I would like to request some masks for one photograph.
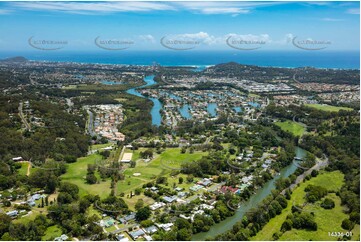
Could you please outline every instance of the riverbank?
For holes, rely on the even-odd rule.
[[[140,93],[137,89],[139,89],[151,86],[157,84],[157,83],[154,79],[154,75],[150,75],[152,76],[146,76],[144,79],[145,84],[141,86],[133,88],[127,90],[126,93],[140,97],[145,98],[147,98],[153,102],[153,106],[151,110],[152,122],[152,124],[159,127],[161,125],[162,121],[161,113],[160,112],[162,108],[162,104],[161,103],[158,99],[150,97],[146,97]]]
[[[325,241],[336,240],[339,238],[329,236],[327,232],[340,231],[340,232],[344,231],[341,227],[341,221],[349,216],[342,211],[346,208],[341,205],[341,199],[334,193],[330,193],[326,196],[335,201],[335,208],[328,210],[324,209],[319,206],[311,204],[308,204],[302,208],[302,210],[312,212],[315,214],[315,221],[318,226],[318,230],[316,231],[299,230],[293,229],[284,233],[278,240],[321,240]],[[287,207],[283,210],[281,214],[271,219],[256,236],[252,237],[251,240],[262,241],[273,240],[273,234],[280,231],[282,224],[286,219],[287,215],[291,213],[292,207],[294,204],[300,206],[306,203],[305,198],[305,193],[304,189],[309,185],[316,185],[324,187],[329,191],[339,191],[343,184],[344,175],[338,171],[332,172],[322,172],[316,177],[299,185],[293,192]],[[354,235],[351,240],[359,240],[359,226],[356,226],[352,231]]]
[[[213,226],[211,228],[208,232],[199,233],[192,236],[192,241],[203,241],[208,238],[212,238],[219,234],[223,233],[228,230],[232,228],[233,225],[241,220],[245,214],[253,208],[256,208],[259,203],[268,196],[275,187],[275,181],[281,178],[286,178],[292,174],[296,171],[297,167],[293,162],[292,164],[286,167],[281,170],[279,175],[275,177],[271,180],[264,184],[262,188],[258,190],[244,203],[242,205],[236,212],[233,216],[228,218]],[[302,158],[306,156],[307,152],[303,149],[297,146],[295,150],[296,156]]]

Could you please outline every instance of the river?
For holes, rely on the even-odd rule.
[[[154,75],[150,75],[152,76],[147,76],[143,79],[145,80],[146,84],[141,86],[129,89],[126,92],[129,94],[144,98],[147,98],[153,102],[153,106],[151,110],[152,124],[159,127],[161,124],[162,119],[160,111],[162,109],[162,105],[160,101],[156,98],[148,97],[143,96],[139,91],[138,93],[137,89],[138,89],[150,86],[156,84],[156,82],[154,79]]]
[[[232,217],[230,217],[211,227],[211,229],[207,232],[198,233],[192,236],[192,241],[205,241],[206,238],[213,237],[226,231],[232,229],[233,225],[237,222],[241,220],[246,213],[251,209],[257,207],[258,204],[271,193],[272,190],[275,189],[275,182],[277,179],[284,178],[288,177],[296,171],[297,167],[293,162],[292,164],[282,169],[279,175],[275,177],[271,180],[264,184],[264,186],[256,191],[256,194],[254,194],[243,204],[241,206]],[[302,158],[306,156],[306,151],[299,147],[296,147],[295,152],[297,157],[301,157]]]

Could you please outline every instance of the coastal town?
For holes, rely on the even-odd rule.
[[[331,120],[343,115],[351,117],[349,122],[356,122],[355,109],[359,100],[359,86],[352,84],[353,80],[346,84],[303,82],[294,79],[290,69],[275,69],[265,82],[265,73],[270,72],[269,67],[255,73],[261,77],[246,79],[242,76],[223,75],[223,70],[212,66],[202,70],[182,67],[143,66],[28,62],[18,67],[14,62],[0,62],[0,71],[9,68],[14,73],[31,73],[29,82],[19,83],[13,82],[2,91],[7,95],[31,88],[32,93],[27,98],[5,101],[12,104],[7,122],[16,126],[18,135],[31,136],[38,133],[39,138],[48,137],[33,149],[40,150],[45,144],[54,143],[53,151],[46,156],[28,154],[17,150],[8,156],[12,165],[31,186],[31,190],[23,186],[15,187],[8,183],[0,193],[2,204],[0,212],[15,221],[25,221],[43,215],[53,222],[46,238],[54,241],[79,240],[156,241],[165,238],[169,240],[203,240],[221,235],[225,228],[225,221],[239,221],[247,217],[249,227],[263,217],[263,207],[274,217],[289,205],[291,197],[291,188],[297,190],[297,185],[332,173],[324,168],[329,165],[329,158],[317,147],[309,148],[304,140],[322,136],[331,137],[338,132]],[[73,214],[62,209],[77,205],[83,217],[76,233],[68,224],[58,219],[62,216],[79,216],[78,211]],[[235,75],[240,70],[250,72],[257,67],[229,64]],[[58,183],[52,187],[48,187],[48,181],[56,177]],[[39,67],[53,70],[43,74]],[[69,68],[68,74],[62,74],[61,68]],[[335,128],[334,134],[326,128]],[[306,203],[300,206],[308,208]]]

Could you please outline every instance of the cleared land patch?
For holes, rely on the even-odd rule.
[[[285,131],[290,132],[296,136],[300,136],[305,132],[305,128],[300,124],[296,122],[290,121],[286,121],[282,122],[276,122],[275,124],[281,128],[281,129]]]
[[[317,109],[324,111],[333,112],[337,112],[341,110],[345,110],[348,111],[354,110],[352,108],[344,107],[333,106],[325,104],[306,104],[307,107],[309,107]]]

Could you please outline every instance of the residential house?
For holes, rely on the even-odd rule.
[[[165,232],[166,230],[166,232],[171,230],[171,227],[175,224],[171,223],[167,223],[165,224],[155,224],[158,228],[162,228]]]
[[[124,217],[119,219],[120,222],[124,224],[125,224],[133,220],[135,220],[135,216],[136,214],[137,213],[133,212],[128,215],[124,216]]]
[[[220,192],[224,194],[228,192],[235,194],[239,194],[240,192],[239,188],[234,188],[230,186],[223,186],[220,188]]]
[[[140,236],[141,237],[145,235],[145,233],[142,229],[138,229],[138,230],[130,232],[128,232],[130,236],[131,236],[133,240],[137,240]]]
[[[144,235],[144,239],[147,241],[153,241],[152,237],[148,235]]]
[[[53,240],[56,241],[65,241],[69,239],[69,237],[67,235],[63,234],[59,237],[57,237]]]
[[[129,241],[128,237],[127,237],[123,234],[118,234],[117,236],[116,234],[116,239],[119,241],[125,241],[123,242]]]
[[[163,196],[163,200],[168,203],[172,203],[177,200],[177,196],[174,195],[170,197],[168,196]]]
[[[204,187],[202,186],[197,184],[189,188],[191,191],[196,192]]]
[[[150,209],[153,211],[158,209],[166,205],[164,204],[166,203],[160,202],[156,202],[150,206]]]
[[[148,234],[153,234],[158,231],[158,228],[155,226],[153,225],[149,227],[142,229]]]
[[[211,185],[212,183],[212,181],[210,179],[206,178],[205,178],[200,181],[196,183],[205,187],[207,187]]]
[[[16,217],[18,214],[18,210],[13,210],[8,212],[5,214],[11,217]]]

